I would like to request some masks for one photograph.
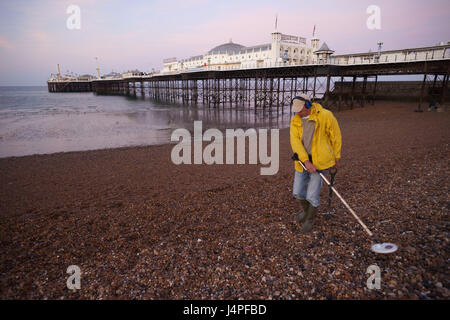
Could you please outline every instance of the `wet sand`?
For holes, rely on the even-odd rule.
[[[322,190],[320,213],[311,234],[303,235],[293,219],[300,206],[292,197],[293,168],[288,129],[280,130],[280,170],[275,176],[260,176],[260,165],[173,165],[170,159],[171,145],[74,152],[0,159],[0,299],[238,299],[354,299],[367,298],[448,299],[449,220],[448,216],[450,119],[449,112],[433,112],[415,113],[416,103],[377,102],[376,105],[335,113],[342,131],[343,143],[341,167],[336,178],[336,188],[378,238],[399,244],[399,251],[389,256],[372,254],[369,249],[371,244],[362,228],[334,196],[332,205],[338,216],[328,217],[326,213],[328,187]],[[81,269],[81,290],[72,293],[66,287],[68,265],[78,265]],[[381,267],[381,290],[368,290],[366,269],[373,264]]]

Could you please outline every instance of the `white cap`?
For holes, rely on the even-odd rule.
[[[309,97],[305,94],[301,94],[293,98],[292,107],[292,112],[296,113],[302,111],[306,103],[305,101],[304,100],[310,101],[311,101]],[[298,98],[303,98],[301,99]]]

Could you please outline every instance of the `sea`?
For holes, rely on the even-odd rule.
[[[291,115],[287,107],[283,113],[256,110],[246,107],[223,107],[217,108],[200,105],[187,105],[159,102],[146,98],[115,95],[98,95],[91,92],[75,93],[49,93],[46,86],[24,87],[8,87],[0,87],[0,158],[62,152],[91,150],[135,146],[145,146],[171,143],[172,131],[182,127],[193,133],[194,121],[201,120],[203,129],[216,128],[224,133],[226,129],[271,128],[288,128]]]

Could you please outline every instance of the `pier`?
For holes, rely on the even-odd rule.
[[[49,92],[70,92],[91,91],[98,94],[115,94],[149,98],[172,103],[195,104],[201,103],[209,107],[219,108],[224,107],[248,107],[256,110],[268,110],[280,112],[289,112],[290,100],[299,93],[307,93],[314,99],[322,101],[328,106],[338,111],[345,107],[352,108],[374,102],[377,96],[378,76],[422,75],[423,79],[419,87],[417,111],[421,111],[422,104],[429,99],[443,105],[446,100],[450,70],[450,59],[436,59],[434,60],[346,65],[322,64],[265,68],[187,72],[172,74],[149,76],[140,76],[110,80],[98,79],[85,82],[68,82],[48,81]]]
[[[90,81],[48,81],[48,91],[51,92],[89,92],[93,91],[92,88],[92,82]]]

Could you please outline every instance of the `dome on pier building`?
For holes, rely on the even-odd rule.
[[[234,44],[230,38],[230,42],[217,46],[212,49],[207,53],[210,54],[222,54],[226,53],[231,54],[235,54],[239,52],[241,50],[245,48],[245,46],[235,43]]]

